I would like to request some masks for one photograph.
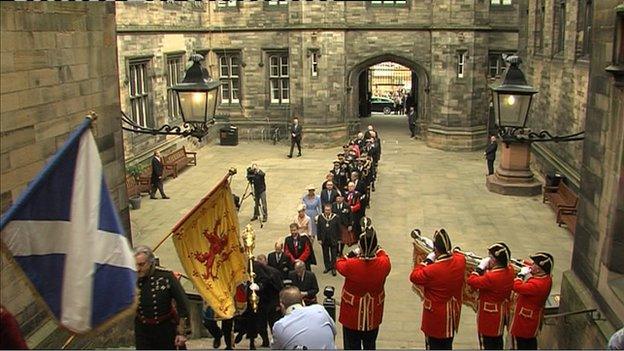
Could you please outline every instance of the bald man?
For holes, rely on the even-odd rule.
[[[273,267],[279,271],[283,280],[288,279],[288,275],[290,270],[290,262],[288,258],[283,251],[283,241],[277,241],[274,245],[274,251],[268,254],[267,262],[269,266]]]

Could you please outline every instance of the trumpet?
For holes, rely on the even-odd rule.
[[[249,223],[245,228],[242,235],[243,243],[244,248],[248,258],[249,271],[250,279],[252,286],[255,282],[254,279],[256,275],[253,270],[253,262],[254,258],[253,251],[255,247],[255,235],[253,229]],[[259,297],[255,291],[256,290],[251,290],[250,302],[253,312],[257,312],[259,301]]]
[[[410,234],[413,240],[413,264],[416,265],[423,261],[429,253],[434,250],[433,241],[429,238],[422,236],[422,233],[420,229],[413,229]],[[466,257],[466,265],[465,278],[475,270],[482,258],[482,257],[472,252],[464,251],[456,246],[452,251],[460,253]],[[464,285],[463,300],[463,304],[464,304],[470,307],[476,312],[478,307],[478,291],[473,289],[467,284]],[[516,272],[517,274],[523,266],[525,266],[524,262],[518,259],[510,258],[510,263]],[[424,298],[424,292],[422,287],[412,284],[412,290],[422,298]]]

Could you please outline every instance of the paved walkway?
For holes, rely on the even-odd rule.
[[[486,165],[481,152],[446,152],[429,148],[420,140],[410,140],[404,116],[376,116],[362,122],[375,124],[383,141],[377,190],[372,196],[372,204],[367,213],[372,219],[382,245],[391,256],[392,270],[387,282],[384,320],[378,338],[378,348],[424,348],[424,338],[420,329],[421,301],[411,290],[408,278],[411,268],[412,247],[409,232],[418,227],[428,236],[443,226],[451,236],[452,244],[484,256],[488,244],[502,240],[509,245],[514,257],[522,258],[535,251],[549,251],[555,258],[553,294],[559,292],[562,272],[570,267],[573,240],[569,233],[556,225],[553,211],[541,202],[541,196],[526,198],[504,196],[488,192],[485,186]],[[171,200],[150,200],[144,195],[141,209],[131,211],[135,244],[156,245],[182,216],[196,204],[232,166],[240,172],[233,178],[232,187],[235,194],[241,195],[246,187],[245,170],[254,161],[266,172],[269,220],[262,229],[253,221],[257,238],[256,253],[272,252],[274,241],[283,239],[308,184],[320,186],[339,148],[321,149],[304,149],[302,158],[286,159],[288,146],[257,142],[251,143],[243,142],[235,147],[213,145],[202,148],[198,154],[198,166],[189,168],[178,177],[165,183],[165,189]],[[455,348],[478,348],[475,313],[464,307],[459,332],[455,340]],[[172,242],[168,240],[157,252],[162,264],[175,270],[181,270]],[[322,265],[312,268],[319,279],[319,286],[334,285],[339,296],[343,278],[322,273]],[[249,199],[244,202],[239,216],[241,225],[246,225],[253,212],[253,201]],[[209,347],[202,342],[190,342],[189,347]],[[316,256],[322,257],[320,247],[315,243]],[[341,329],[336,344],[342,346]]]

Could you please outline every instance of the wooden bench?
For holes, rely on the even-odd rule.
[[[192,152],[186,151],[184,145],[183,147],[163,157],[163,163],[165,167],[165,171],[170,170],[174,178],[176,178],[180,171],[186,167],[190,165],[197,165],[196,152]]]
[[[558,186],[545,186],[543,189],[543,203],[549,203],[556,215],[558,225],[564,224],[573,234],[575,229],[578,203],[578,197],[565,183],[560,182]]]

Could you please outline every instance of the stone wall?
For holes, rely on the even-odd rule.
[[[404,6],[376,6],[368,2],[318,2],[292,1],[285,5],[270,5],[266,2],[238,2],[236,7],[220,8],[215,1],[196,7],[187,4],[147,3],[118,3],[118,40],[121,54],[119,58],[122,105],[127,106],[124,83],[124,66],[127,59],[137,55],[153,55],[151,82],[154,88],[154,117],[161,123],[165,122],[162,56],[169,50],[184,51],[187,55],[195,50],[208,50],[207,67],[214,78],[218,75],[218,55],[233,51],[240,52],[242,60],[241,93],[240,104],[220,105],[217,112],[239,127],[239,135],[259,139],[268,126],[267,120],[284,126],[295,116],[301,117],[305,131],[304,142],[310,146],[342,143],[352,122],[358,122],[358,74],[382,57],[390,58],[415,70],[419,79],[418,109],[421,120],[431,124],[427,134],[428,145],[444,149],[474,149],[486,144],[485,127],[488,113],[487,64],[488,50],[515,51],[517,46],[517,4],[499,7],[471,0],[454,1],[411,0]],[[285,105],[272,104],[269,97],[268,54],[275,50],[288,51],[290,74],[290,102]],[[128,137],[129,149],[151,150],[166,139]],[[466,75],[458,80],[456,71],[457,51],[467,51]],[[320,55],[318,77],[310,76],[310,53],[317,50]]]
[[[535,131],[547,130],[554,135],[565,135],[582,131],[585,127],[585,117],[587,110],[587,92],[589,81],[589,63],[587,58],[578,57],[576,51],[578,1],[566,2],[565,44],[563,53],[554,53],[553,22],[554,0],[546,0],[543,33],[544,46],[541,52],[535,49],[534,33],[536,0],[529,0],[528,5],[529,13],[523,38],[526,57],[522,57],[524,62],[521,67],[525,73],[530,84],[540,91],[535,95],[530,114],[528,126]],[[566,176],[569,185],[578,192],[580,184],[580,174],[583,142],[534,144],[532,149],[534,158],[534,166],[543,174],[556,171]]]
[[[544,336],[552,343],[546,346],[570,349],[588,348],[604,348],[613,331],[624,326],[624,258],[621,253],[624,249],[624,144],[624,90],[621,84],[617,86],[613,76],[604,69],[612,63],[616,6],[622,7],[622,2],[617,0],[594,1],[592,48],[589,64],[589,86],[587,98],[587,115],[585,121],[586,136],[581,157],[579,206],[572,261],[572,269],[564,274],[562,289],[560,312],[569,312],[594,308],[599,310],[601,318],[596,319],[583,315],[572,318],[552,329]]]
[[[1,2],[0,7],[0,52],[1,58],[0,79],[0,139],[2,212],[6,211],[33,178],[42,168],[48,158],[64,143],[70,132],[82,122],[89,111],[94,110],[98,116],[94,129],[95,137],[103,164],[104,175],[127,232],[130,233],[123,161],[124,152],[120,127],[115,30],[115,8],[113,3],[84,4],[66,3]],[[45,338],[58,335],[48,347],[59,348],[65,340],[40,302],[35,302],[34,296],[23,282],[16,266],[3,253],[1,277],[1,301],[16,317],[32,348],[40,346]],[[112,336],[104,338],[110,341]]]

